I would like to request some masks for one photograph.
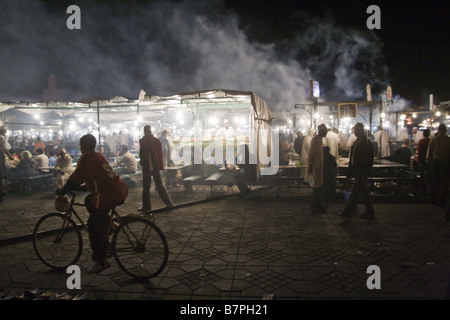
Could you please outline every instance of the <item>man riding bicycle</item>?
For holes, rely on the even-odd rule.
[[[128,187],[119,176],[117,176],[107,160],[102,154],[95,152],[96,143],[96,139],[92,134],[88,134],[81,137],[79,142],[82,155],[78,161],[76,168],[62,189],[57,189],[56,194],[63,195],[74,190],[80,190],[80,186],[84,183],[86,188],[90,193],[85,199],[86,208],[89,213],[88,223],[90,244],[93,252],[92,258],[96,263],[89,271],[89,273],[99,273],[111,266],[106,259],[107,235],[107,230],[109,223],[109,211],[118,205],[124,202],[128,195]]]

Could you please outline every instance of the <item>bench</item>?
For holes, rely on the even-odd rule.
[[[203,177],[202,175],[192,175],[194,176],[189,176],[183,179],[182,178],[182,183],[184,187],[185,188],[191,190],[194,184],[195,183],[200,181]]]
[[[134,173],[128,174],[122,174],[118,175],[122,178],[122,180],[128,184],[126,180],[131,180],[134,182],[132,183],[138,185],[141,183],[142,179],[142,171],[139,170]]]
[[[205,183],[211,187],[211,191],[212,191],[214,186],[218,185],[220,179],[222,178],[223,174],[224,173],[217,172],[212,174],[207,178],[205,179]]]
[[[280,189],[284,187],[288,188],[288,191],[290,191],[291,187],[295,187],[299,189],[299,191],[301,187],[301,183],[305,180],[304,179],[303,177],[295,176],[274,176],[274,179],[276,183],[277,192],[277,196],[279,196]]]
[[[416,195],[417,191],[417,184],[419,181],[418,175],[416,173],[412,173],[408,175],[396,176],[390,176],[368,177],[367,179],[371,184],[372,192],[376,189],[375,183],[385,183],[385,186],[378,186],[378,188],[385,189],[389,190],[390,189],[397,192],[402,189],[406,189],[412,192],[413,195]],[[343,189],[349,185],[344,185],[345,183],[350,181],[354,181],[354,178],[349,178],[346,176],[336,176],[335,178],[337,183],[341,183]]]
[[[416,181],[418,178],[418,176],[385,176],[387,177],[382,176],[380,177],[368,177],[367,180],[376,182],[376,181],[380,182],[393,181]],[[354,178],[349,178],[346,176],[336,176],[335,178],[336,180],[341,182],[342,181],[349,180],[353,182]]]
[[[54,191],[56,188],[55,180],[55,176],[51,173],[40,174],[31,176],[17,177],[10,177],[11,183],[11,187],[13,191],[17,191],[20,193],[30,194],[34,191],[38,190],[49,191]]]

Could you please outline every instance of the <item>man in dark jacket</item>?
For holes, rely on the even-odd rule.
[[[447,128],[445,124],[440,124],[438,130],[438,134],[430,140],[426,159],[429,167],[431,177],[430,192],[430,203],[443,207],[447,206],[447,201],[449,190],[450,168],[450,137],[447,136]]]
[[[350,150],[349,157],[348,178],[355,178],[351,190],[351,195],[349,201],[344,210],[340,215],[346,218],[350,217],[352,213],[356,211],[358,200],[360,200],[366,208],[366,211],[359,217],[370,220],[374,219],[374,211],[367,184],[367,178],[370,174],[373,164],[374,157],[372,144],[364,133],[364,125],[358,122],[354,127],[354,132],[357,138]]]
[[[172,201],[168,193],[161,180],[160,171],[164,169],[164,165],[162,149],[162,145],[159,139],[152,134],[150,125],[146,125],[144,128],[144,137],[139,140],[140,149],[139,153],[140,159],[140,164],[142,169],[143,177],[142,207],[138,209],[145,212],[151,210],[150,192],[151,178],[152,176],[155,183],[160,197],[165,204],[167,209],[173,207]]]
[[[429,186],[428,186],[430,179],[430,172],[428,166],[426,157],[427,155],[430,138],[430,130],[426,128],[423,132],[423,138],[418,141],[416,152],[417,150],[417,158],[419,170],[420,178],[420,196],[423,200],[427,200],[429,196],[428,191],[429,193]]]

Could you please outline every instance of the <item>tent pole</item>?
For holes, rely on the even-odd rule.
[[[99,143],[98,141],[99,149],[99,153],[101,150],[101,142],[100,125],[100,119],[99,106],[99,102],[97,99],[97,120],[98,126],[97,124],[98,131],[98,135]]]
[[[66,139],[66,118],[64,113],[63,115],[63,119],[62,126],[63,138],[62,136],[63,142],[63,148],[66,149],[65,143]]]

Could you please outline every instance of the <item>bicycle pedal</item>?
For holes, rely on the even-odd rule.
[[[149,213],[151,214],[146,214],[145,217],[146,219],[153,223],[154,222],[156,217],[155,216],[153,213]]]
[[[105,255],[107,258],[111,258],[113,256],[114,252],[113,247],[111,243],[108,243],[105,250]]]

